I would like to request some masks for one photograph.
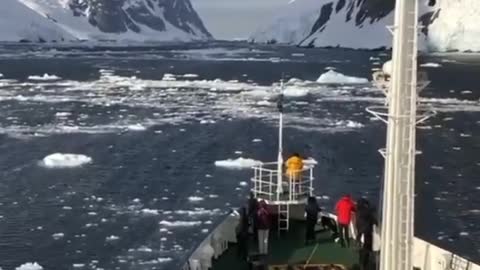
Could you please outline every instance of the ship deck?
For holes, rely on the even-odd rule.
[[[269,245],[269,253],[266,259],[269,270],[306,269],[310,270],[325,269],[341,269],[354,270],[358,269],[358,253],[352,248],[343,248],[332,240],[330,232],[321,232],[317,233],[317,242],[306,245],[304,242],[305,232],[305,227],[304,222],[298,221],[290,221],[290,231],[279,236],[276,231],[270,232]],[[247,261],[239,257],[237,245],[231,244],[228,250],[213,262],[213,270],[241,270],[250,269]],[[252,236],[249,242],[249,254],[256,253],[256,246]],[[322,268],[322,266],[333,265],[340,266],[336,268]],[[308,267],[304,264],[309,260]]]

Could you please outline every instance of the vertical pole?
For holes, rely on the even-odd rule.
[[[414,219],[414,184],[415,152],[417,89],[417,34],[418,22],[418,8],[417,0],[396,0],[394,35],[392,54],[392,62],[393,66],[391,82],[388,97],[389,112],[385,169],[385,179],[382,211],[382,240],[380,264],[380,270],[411,270],[413,265],[412,260]]]
[[[279,112],[279,126],[278,145],[277,170],[277,200],[279,200],[280,196],[283,192],[282,182],[283,174],[283,153],[282,155],[283,149],[283,92],[284,88],[283,79],[282,77],[281,86],[281,92],[279,96],[278,106]]]

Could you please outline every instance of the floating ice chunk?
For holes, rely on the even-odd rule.
[[[200,76],[196,74],[195,74],[185,74],[181,77],[188,78],[196,78]]]
[[[62,209],[65,210],[72,210],[72,207],[68,206],[63,206]]]
[[[238,184],[241,186],[248,186],[248,183],[244,181],[243,181]]]
[[[263,101],[258,101],[256,104],[260,106],[269,106],[273,104],[267,100],[261,100]]]
[[[146,130],[146,127],[140,124],[135,124],[134,125],[130,125],[126,128],[129,130],[134,131],[142,131]]]
[[[211,215],[216,215],[222,212],[221,211],[220,209],[215,209],[211,210],[202,208],[195,208],[195,210],[177,210],[174,212],[175,214],[192,216]]]
[[[236,169],[249,168],[263,164],[262,163],[262,162],[252,159],[245,158],[239,157],[241,158],[234,159],[230,159],[218,161],[215,161],[215,166],[219,167],[232,168]]]
[[[137,251],[142,252],[147,252],[149,253],[154,251],[150,248],[145,246],[142,246],[138,248]]]
[[[106,236],[106,241],[115,241],[120,239],[120,237],[115,235],[111,235],[107,237]]]
[[[240,155],[244,153],[241,151],[235,151],[234,153],[238,155]]]
[[[168,257],[164,258],[159,258],[156,260],[160,263],[163,263],[172,261],[172,258]]]
[[[204,198],[196,196],[191,196],[187,198],[189,199],[188,200],[192,202],[196,202],[203,201],[204,199]]]
[[[58,240],[64,237],[64,233],[56,233],[52,235],[52,236],[54,240]]]
[[[330,70],[320,76],[317,80],[318,83],[327,84],[365,84],[369,83],[368,79],[355,77],[351,76],[347,76],[341,73],[336,72],[332,70]]]
[[[431,63],[426,63],[419,65],[422,67],[426,67],[437,68],[441,67],[441,64],[437,63],[429,62]]]
[[[15,268],[15,270],[43,270],[43,267],[36,262],[32,263],[30,262],[26,262],[28,263],[23,264],[20,266]]]
[[[302,57],[306,55],[303,53],[292,53],[291,56],[296,57]]]
[[[212,124],[217,123],[215,122],[217,121],[213,120],[204,119],[200,121],[200,124]]]
[[[69,112],[58,112],[54,115],[57,117],[66,117],[71,115],[71,113]]]
[[[460,232],[459,235],[462,236],[469,236],[469,233],[467,232]]]
[[[142,209],[141,212],[142,214],[147,215],[159,215],[159,210],[155,209],[151,209],[145,208],[146,209]]]
[[[290,87],[286,87],[283,92],[284,96],[289,97],[301,97],[305,96],[309,94],[309,90],[304,88]]]
[[[360,128],[364,127],[364,125],[360,123],[354,121],[348,120],[345,121],[343,120],[335,122],[334,121],[334,125],[337,126],[343,126],[349,128]]]
[[[473,92],[469,90],[464,90],[460,92],[462,93],[460,94],[470,94]]]
[[[304,160],[303,163],[306,165],[317,165],[318,163],[314,158],[310,157],[309,158]]]
[[[28,77],[29,80],[44,81],[50,81],[59,80],[62,78],[55,75],[50,75],[47,73],[46,73],[42,76],[32,75]]]
[[[75,264],[73,264],[73,267],[76,268],[82,268],[86,265],[85,264],[79,263]]]
[[[258,142],[262,142],[262,139],[256,138],[252,140],[252,142],[257,143]]]
[[[0,78],[3,78],[4,76],[1,72],[0,74]]]
[[[217,198],[220,197],[216,194],[209,194],[208,197],[211,198]]]
[[[201,232],[202,233],[206,234],[207,233],[210,231],[207,229],[202,229]]]
[[[163,220],[158,223],[161,225],[163,225],[169,227],[189,227],[201,225],[202,222],[200,221],[169,221]]]
[[[443,166],[437,166],[433,165],[429,168],[437,170],[443,170],[444,169]]]
[[[132,202],[136,203],[140,203],[142,201],[138,198],[136,198],[132,200],[134,201]]]
[[[92,162],[92,158],[85,155],[77,154],[71,154],[55,153],[50,155],[49,155],[44,158],[41,163],[42,166],[49,168],[69,168],[81,166]]]
[[[165,75],[164,73],[164,77],[163,75],[162,81],[176,81],[175,75],[167,73]]]
[[[373,57],[373,56],[368,59],[371,61],[380,61],[380,58],[378,57]]]

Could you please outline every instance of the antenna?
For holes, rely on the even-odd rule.
[[[283,109],[284,87],[284,73],[282,73],[282,77],[280,83],[280,94],[279,94],[277,106],[279,111],[279,126],[278,147],[277,168],[277,200],[279,200],[280,196],[283,192],[282,180],[283,178]]]

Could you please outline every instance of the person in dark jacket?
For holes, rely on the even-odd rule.
[[[366,270],[370,264],[372,252],[373,242],[373,227],[378,224],[374,210],[367,199],[362,198],[357,201],[356,223],[357,233],[357,241],[360,246],[359,254],[360,264],[360,270]],[[363,238],[363,244],[361,239]]]
[[[250,232],[253,233],[255,239],[257,235],[257,227],[256,223],[257,218],[256,218],[258,207],[258,202],[253,193],[252,191],[248,200],[248,217],[250,228]]]
[[[260,200],[259,206],[257,212],[257,221],[258,237],[259,253],[264,255],[268,254],[268,242],[270,226],[270,214],[266,202],[262,200],[261,202]]]
[[[245,207],[241,207],[243,208],[240,208],[240,220],[238,233],[237,237],[238,243],[238,256],[243,259],[247,259],[248,253],[248,233],[249,223],[248,218],[247,211]]]
[[[309,245],[310,242],[315,240],[315,225],[317,224],[319,213],[321,210],[319,206],[315,197],[309,197],[308,200],[307,204],[305,208],[306,216],[306,234],[305,243]]]

